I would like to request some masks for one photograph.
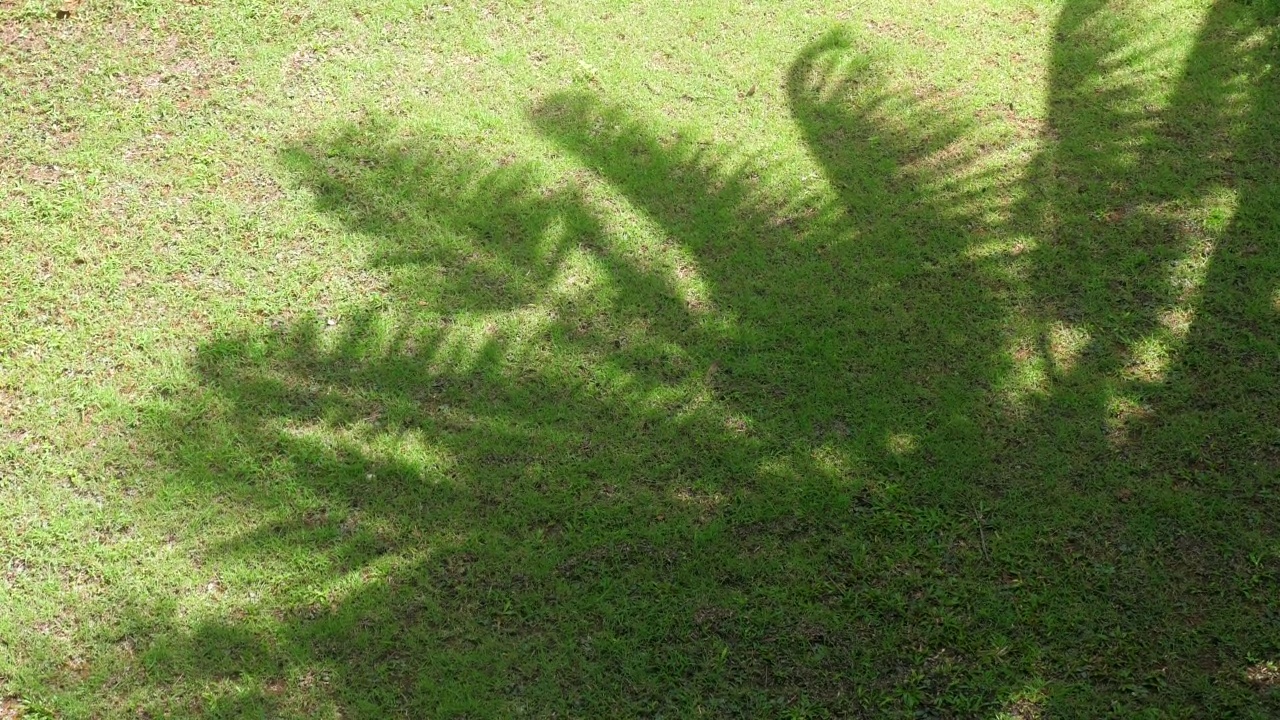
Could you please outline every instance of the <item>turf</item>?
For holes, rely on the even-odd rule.
[[[73,6],[21,0],[0,6],[0,717],[557,717],[1264,718],[1280,716],[1280,44],[1276,3],[1259,0],[875,0],[827,2],[721,0],[436,2],[107,0]]]

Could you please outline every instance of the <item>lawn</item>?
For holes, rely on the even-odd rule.
[[[0,718],[239,717],[1176,718],[1280,718],[1280,4],[1271,0],[514,0],[86,1],[0,1]]]

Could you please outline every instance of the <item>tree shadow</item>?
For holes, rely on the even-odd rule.
[[[794,117],[835,194],[800,193],[763,163],[711,148],[700,138],[648,129],[662,125],[580,92],[550,97],[533,110],[534,124],[694,254],[694,270],[708,283],[712,305],[732,309],[734,332],[714,343],[716,355],[701,358],[701,365],[718,364],[738,409],[771,423],[774,436],[806,439],[835,432],[863,458],[901,456],[902,441],[931,453],[952,432],[976,442],[969,427],[982,394],[1007,370],[995,350],[1002,344],[1005,312],[998,282],[964,252],[992,201],[981,197],[999,170],[975,167],[976,149],[965,142],[969,124],[949,115],[942,98],[908,95],[879,81],[845,32],[836,31],[805,49],[789,70],[787,91]],[[967,182],[948,187],[959,173]]]
[[[1127,690],[1140,699],[1155,688],[1188,687],[1186,704],[1199,712],[1214,703],[1263,717],[1275,697],[1231,703],[1205,688],[1208,677],[1238,676],[1243,656],[1275,654],[1274,614],[1257,590],[1275,578],[1274,565],[1262,560],[1275,536],[1275,487],[1280,397],[1273,379],[1280,370],[1280,318],[1266,298],[1276,284],[1280,245],[1273,226],[1280,214],[1275,103],[1280,93],[1273,70],[1278,50],[1267,11],[1232,2],[1217,2],[1208,14],[1177,83],[1163,105],[1141,94],[1132,68],[1147,65],[1135,52],[1144,42],[1124,25],[1114,4],[1080,1],[1063,9],[1052,59],[1045,151],[1030,164],[1024,183],[1029,190],[1007,229],[1038,240],[1028,253],[1027,293],[1035,302],[1026,317],[1029,363],[1043,362],[1050,385],[1019,432],[1040,439],[1041,481],[1056,478],[1083,495],[1075,504],[1080,531],[1119,542],[1096,553],[1115,565],[1118,582],[1097,587],[1077,635],[1044,643],[1064,667],[1092,668],[1074,682],[1061,679],[1062,693],[1098,713],[1108,711],[1099,695]],[[1115,633],[1166,637],[1167,645],[1145,647],[1111,666],[1095,659],[1113,653]],[[1089,501],[1111,494],[1123,501],[1104,509]],[[1160,668],[1142,679],[1137,668]]]
[[[201,712],[229,715],[317,710],[271,694],[280,682],[347,715],[912,715],[961,718],[998,711],[1050,682],[1049,709],[1125,714],[1151,707],[1276,708],[1241,679],[1242,654],[1274,658],[1280,642],[1265,588],[1276,579],[1275,479],[1279,474],[1280,173],[1276,39],[1244,5],[1217,2],[1166,106],[1153,111],[1129,75],[1143,67],[1143,37],[1103,2],[1069,2],[1058,20],[1042,153],[1030,162],[1014,203],[1000,186],[1010,169],[993,162],[945,97],[891,86],[848,33],[834,32],[801,51],[785,77],[790,110],[826,187],[810,192],[760,158],[746,158],[590,92],[555,94],[530,110],[531,125],[590,173],[558,176],[536,163],[486,158],[443,139],[405,135],[376,121],[316,136],[282,158],[326,210],[368,238],[387,283],[378,301],[334,328],[305,317],[277,330],[211,342],[196,354],[190,391],[149,406],[146,428],[180,493],[245,509],[261,523],[209,552],[224,573],[251,566],[276,573],[278,607],[190,627],[142,605],[132,633],[161,686],[229,679],[252,690],[218,697]],[[1186,212],[1228,192],[1236,211],[1190,228]],[[621,211],[657,232],[634,234],[613,219]]]

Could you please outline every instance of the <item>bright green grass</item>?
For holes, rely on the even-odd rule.
[[[1266,718],[1280,715],[1280,45],[1274,2],[1235,0],[496,1],[90,2],[58,21],[49,2],[0,3],[0,717],[19,708],[29,717],[559,717]]]

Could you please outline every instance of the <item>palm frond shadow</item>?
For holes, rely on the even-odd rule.
[[[945,97],[904,93],[880,81],[852,35],[836,31],[801,51],[785,76],[790,111],[830,192],[804,192],[761,159],[742,157],[588,92],[552,95],[529,111],[533,127],[591,174],[560,179],[534,163],[494,163],[438,138],[404,137],[382,124],[354,125],[288,150],[283,161],[331,213],[369,239],[374,264],[388,275],[385,298],[333,330],[307,318],[279,331],[212,342],[194,358],[191,396],[155,405],[148,426],[181,491],[262,514],[260,529],[209,550],[217,563],[277,563],[297,596],[287,617],[207,623],[193,631],[142,607],[137,633],[170,670],[157,681],[173,685],[232,675],[268,678],[323,667],[329,701],[352,715],[512,714],[524,698],[559,698],[545,713],[777,715],[801,702],[829,715],[911,711],[907,689],[940,718],[995,711],[1035,679],[1057,683],[1056,698],[1103,711],[1160,668],[1171,684],[1207,668],[1225,684],[1241,647],[1263,655],[1280,647],[1252,570],[1219,550],[1256,551],[1276,536],[1275,496],[1279,314],[1267,305],[1280,285],[1275,41],[1225,42],[1258,21],[1227,0],[1215,6],[1168,106],[1154,114],[1126,81],[1142,42],[1100,2],[1069,2],[1059,20],[1042,153],[1027,166],[1024,193],[1006,207],[994,187],[1009,170],[989,165]],[[628,245],[605,220],[600,187],[614,193],[679,247],[681,261],[667,265]],[[1188,230],[1167,211],[1227,188],[1239,197],[1230,224],[1212,237]],[[1135,341],[1156,338],[1171,357],[1157,375],[1134,373]],[[1167,269],[1211,244],[1192,293],[1170,285]],[[1054,369],[1016,403],[1010,379],[1045,365]],[[1184,656],[1126,638],[1176,633]],[[1057,348],[1062,333],[1081,339],[1069,363]],[[333,580],[355,573],[381,579],[340,588]],[[1198,430],[1239,433],[1229,448]],[[295,558],[321,550],[329,561],[301,567]],[[1136,487],[1149,503],[1116,502]],[[223,645],[236,662],[211,662]]]

